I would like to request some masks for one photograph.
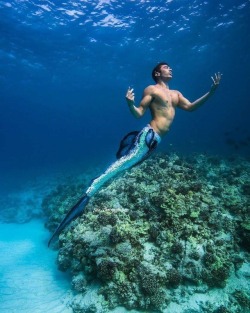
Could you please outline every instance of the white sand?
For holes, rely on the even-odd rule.
[[[69,298],[70,282],[66,274],[57,270],[56,261],[56,252],[47,248],[47,242],[49,237],[49,233],[43,226],[42,221],[33,221],[26,224],[0,224],[0,249],[1,253],[0,262],[0,312],[3,313],[60,313],[58,312],[69,313],[73,311],[67,307],[67,302]]]

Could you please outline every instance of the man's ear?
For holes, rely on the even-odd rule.
[[[155,72],[154,76],[157,77],[161,76],[160,75],[160,72]]]

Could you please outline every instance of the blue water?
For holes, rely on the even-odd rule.
[[[189,100],[194,100],[209,90],[211,83],[211,75],[218,71],[223,72],[223,80],[215,95],[200,109],[192,113],[178,110],[170,132],[162,143],[160,149],[167,152],[175,151],[179,153],[210,153],[224,155],[241,155],[246,157],[250,156],[249,99],[249,34],[250,0],[207,1],[165,0],[151,1],[143,0],[53,1],[0,1],[0,104],[1,108],[0,121],[0,157],[1,185],[7,188],[13,187],[16,182],[41,172],[51,171],[57,168],[77,167],[84,170],[84,166],[106,164],[113,160],[116,150],[123,135],[132,130],[141,129],[149,120],[150,116],[146,115],[143,119],[137,120],[132,117],[125,102],[125,93],[128,86],[134,86],[138,104],[144,88],[153,83],[150,72],[158,61],[167,61],[173,69],[173,77],[169,88],[180,90]]]

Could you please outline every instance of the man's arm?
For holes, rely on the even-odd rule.
[[[142,117],[145,113],[147,109],[153,98],[150,92],[150,87],[147,87],[144,91],[142,99],[138,107],[135,106],[135,98],[134,91],[130,86],[126,94],[126,100],[130,110],[134,117],[138,118]]]
[[[205,103],[214,93],[219,85],[222,75],[221,73],[217,73],[214,77],[211,77],[213,83],[209,92],[208,92],[204,95],[198,99],[191,103],[188,99],[187,99],[180,93],[178,93],[179,99],[179,101],[177,105],[180,108],[184,110],[190,111],[194,111],[195,110]]]

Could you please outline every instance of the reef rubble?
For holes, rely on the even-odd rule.
[[[85,213],[71,224],[59,237],[58,250],[58,266],[60,270],[70,272],[72,276],[72,287],[76,293],[70,304],[74,313],[93,312],[111,312],[121,306],[131,311],[175,313],[174,306],[178,313],[203,312],[210,313],[233,313],[250,312],[250,276],[249,272],[250,242],[250,163],[245,159],[224,159],[214,156],[198,155],[190,157],[181,157],[175,154],[156,154],[156,155],[111,181],[90,200]],[[45,197],[42,206],[48,218],[45,225],[52,231],[65,213],[81,193],[85,186],[73,182],[57,188],[50,194]]]

